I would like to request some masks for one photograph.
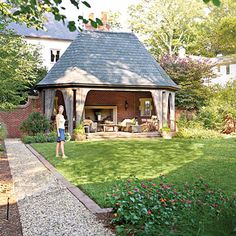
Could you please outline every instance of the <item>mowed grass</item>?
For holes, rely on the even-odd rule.
[[[67,142],[65,145],[66,155],[70,158],[66,159],[59,159],[55,158],[55,143],[32,144],[32,146],[56,167],[60,173],[72,183],[79,187],[93,199],[102,207],[111,207],[106,200],[106,194],[111,192],[114,184],[120,178],[127,178],[132,175],[141,178],[157,178],[161,173],[166,174],[171,183],[179,187],[186,183],[192,183],[202,176],[211,185],[216,188],[220,188],[230,196],[236,193],[236,139],[207,140],[197,140],[175,139],[170,140],[156,139],[137,139],[135,140],[116,140],[96,141],[74,142]]]

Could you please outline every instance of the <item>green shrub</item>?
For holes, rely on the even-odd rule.
[[[219,138],[223,138],[223,135],[218,131],[211,129],[205,128],[204,124],[199,117],[200,116],[195,116],[190,120],[189,120],[183,115],[178,119],[177,124],[177,126],[179,131],[176,133],[175,137],[183,138],[202,139]]]
[[[4,150],[4,148],[2,144],[0,144],[0,152],[3,152]]]
[[[200,139],[204,139],[219,138],[223,138],[223,134],[219,133],[218,131],[210,130],[202,128],[182,128],[176,133],[175,137],[182,138]]]
[[[208,129],[212,129],[222,131],[224,126],[224,113],[222,109],[219,108],[221,107],[210,106],[210,105],[206,107],[202,107],[199,113],[198,117],[201,122],[202,120],[203,126],[204,128]]]
[[[73,131],[73,132],[75,135],[78,134],[84,135],[85,133],[84,125],[81,123],[79,124],[78,124],[74,130]]]
[[[27,119],[22,122],[20,129],[22,132],[28,135],[35,135],[39,133],[44,133],[49,129],[50,125],[50,123],[48,119],[43,115],[39,112],[32,112]]]
[[[168,183],[168,181],[164,176],[160,176],[158,180],[141,180],[134,178],[119,183],[115,186],[112,194],[108,195],[108,199],[113,206],[113,210],[114,216],[111,222],[116,225],[116,231],[118,235],[195,235],[203,229],[206,231],[208,230],[204,228],[206,224],[210,224],[214,225],[221,217],[225,217],[226,212],[231,218],[235,217],[236,212],[235,208],[236,204],[235,199],[229,199],[224,193],[219,190],[214,190],[210,188],[208,184],[201,179],[191,186],[186,186],[180,191],[176,190],[174,186]]]
[[[162,128],[159,130],[162,132],[170,132],[171,130],[168,126],[168,124],[164,124]]]
[[[38,143],[55,142],[56,142],[56,133],[54,132],[52,132],[48,134],[42,134],[40,133],[36,135],[32,136],[26,135],[28,136],[23,136],[22,140],[25,144]]]
[[[0,123],[0,140],[4,140],[6,138],[7,134],[7,132],[6,127],[4,123]]]

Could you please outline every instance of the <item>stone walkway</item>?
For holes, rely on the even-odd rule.
[[[24,236],[65,236],[69,235],[82,236],[98,235],[101,236],[112,235],[112,233],[101,224],[91,212],[86,209],[82,203],[78,201],[60,181],[55,179],[55,178],[44,166],[26,147],[20,140],[14,139],[6,139],[5,144],[14,183],[14,190],[16,195],[21,221],[23,233]]]

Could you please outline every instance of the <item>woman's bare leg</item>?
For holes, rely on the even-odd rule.
[[[64,149],[64,141],[61,141],[61,145],[60,145],[62,156],[65,156]]]
[[[58,158],[59,155],[59,151],[61,146],[59,141],[58,143],[57,141],[56,150],[56,155]]]

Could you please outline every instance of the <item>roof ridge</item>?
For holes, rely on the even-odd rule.
[[[136,35],[132,32],[118,31],[110,31],[96,30],[84,30],[81,32],[78,33],[97,33],[112,34],[127,34]]]

